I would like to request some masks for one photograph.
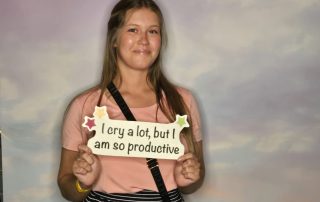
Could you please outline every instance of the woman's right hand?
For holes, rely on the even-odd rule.
[[[99,159],[94,155],[89,147],[85,145],[80,145],[78,149],[79,149],[79,157],[74,161],[72,169],[73,173],[84,187],[82,188],[91,188],[93,184],[97,179],[98,178],[101,171],[101,165]]]

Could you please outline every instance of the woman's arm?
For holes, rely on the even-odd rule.
[[[76,160],[79,156],[79,152],[69,150],[62,148],[60,166],[58,176],[58,183],[61,193],[65,199],[72,201],[81,201],[85,198],[88,193],[81,193],[77,191],[76,186],[76,182],[77,178],[76,177],[73,173],[73,165]]]
[[[87,196],[89,188],[91,188],[97,179],[100,173],[101,169],[101,165],[99,160],[92,152],[90,148],[85,145],[78,146],[79,152],[71,151],[66,149],[62,149],[60,167],[58,177],[58,184],[61,192],[64,197],[69,200],[74,201],[81,201]],[[77,189],[76,186],[77,182],[79,183]]]
[[[191,154],[193,153],[188,153],[179,158],[178,161],[176,168],[176,178],[178,186],[182,193],[186,194],[190,194],[194,192],[198,189],[200,188],[203,183],[205,175],[205,168],[203,156],[203,146],[202,141],[200,141],[195,144],[197,151],[197,155]]]

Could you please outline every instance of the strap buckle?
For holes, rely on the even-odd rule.
[[[157,167],[158,167],[158,163],[156,159],[151,158],[147,158],[147,164],[149,169],[151,170]]]

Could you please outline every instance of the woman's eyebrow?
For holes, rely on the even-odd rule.
[[[155,27],[160,28],[160,26],[158,25],[152,25],[149,27]]]
[[[140,26],[140,25],[132,23],[128,24],[124,25],[126,26]],[[153,24],[155,25],[151,25],[148,27],[155,27],[160,28],[160,25]]]

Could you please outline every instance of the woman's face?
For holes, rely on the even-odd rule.
[[[161,43],[160,25],[158,17],[154,12],[149,9],[145,8],[140,8],[142,9],[130,10],[127,12],[125,22],[123,26],[119,29],[118,36],[115,46],[117,49],[117,62],[119,68],[129,68],[137,70],[147,70],[154,62],[158,56],[160,51]]]

